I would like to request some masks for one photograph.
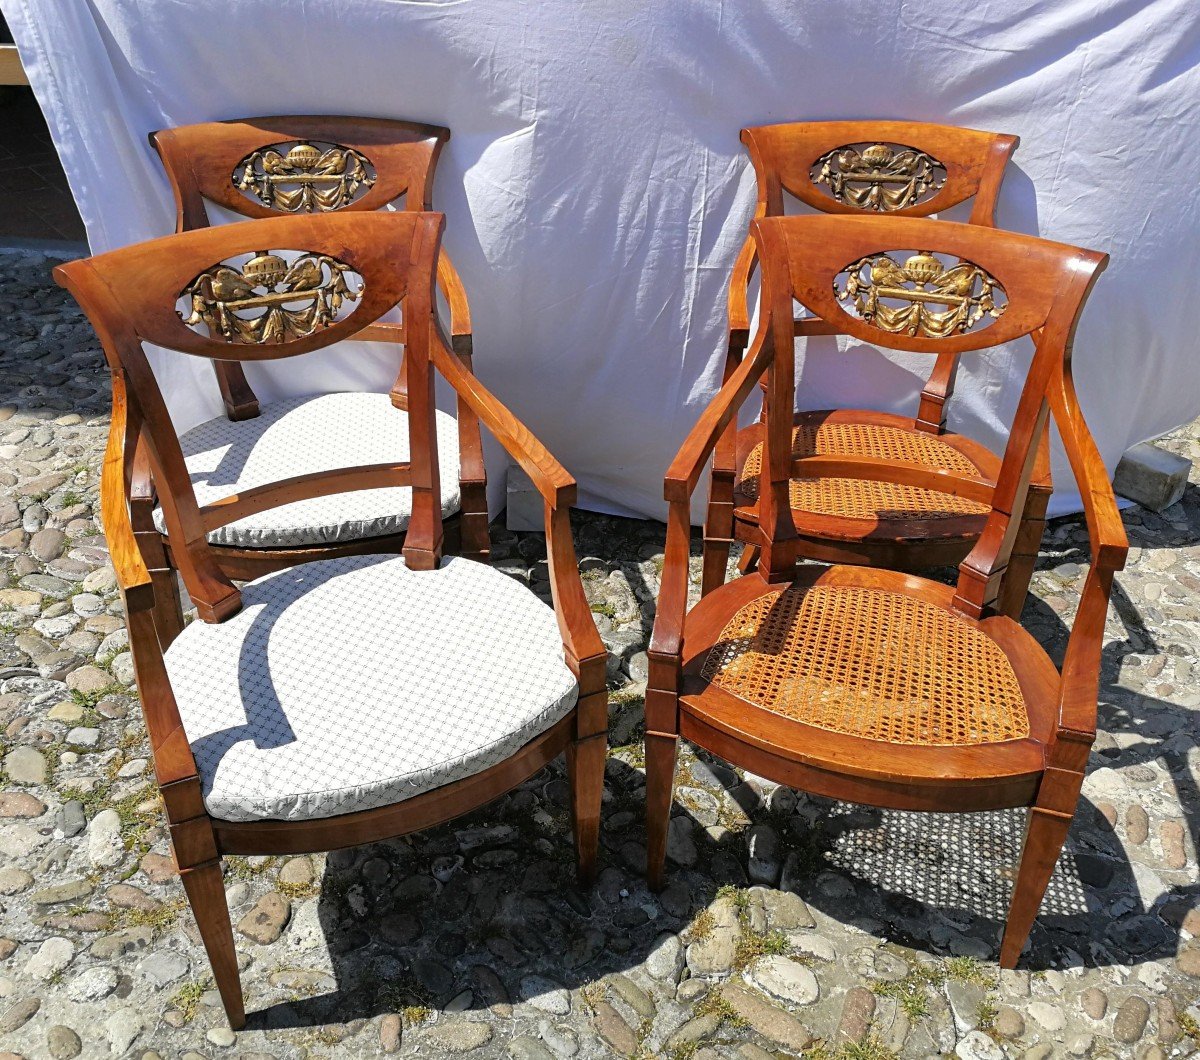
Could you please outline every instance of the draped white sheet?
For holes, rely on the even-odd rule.
[[[169,191],[145,134],[160,127],[213,119],[275,113],[357,113],[431,121],[452,128],[435,189],[435,205],[449,215],[446,241],[472,298],[478,372],[578,476],[587,507],[661,517],[664,468],[718,382],[723,357],[726,283],[753,204],[753,178],[737,137],[741,126],[782,120],[883,117],[938,121],[1018,134],[1023,138],[998,206],[1001,226],[1109,251],[1114,261],[1093,295],[1075,345],[1081,399],[1110,468],[1127,446],[1170,429],[1200,412],[1194,309],[1200,205],[1200,5],[1193,0],[881,0],[406,0],[237,0],[0,0],[51,128],[96,252],[162,234],[172,225]],[[897,411],[913,408],[928,360],[881,354],[857,344],[839,352],[827,338],[803,354],[799,406],[866,405]],[[251,371],[264,397],[390,385],[393,350],[357,346]],[[961,371],[951,424],[992,445],[1000,444],[1015,405],[1019,361],[974,356]],[[176,355],[163,365],[166,390],[180,430],[219,412],[209,367]],[[1077,504],[1066,463],[1056,460],[1058,512]]]

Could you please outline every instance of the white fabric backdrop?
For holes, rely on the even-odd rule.
[[[741,126],[781,120],[880,117],[941,121],[1021,135],[1022,142],[999,203],[1001,226],[1110,251],[1114,260],[1092,298],[1075,346],[1081,397],[1110,468],[1127,446],[1200,413],[1193,306],[1200,263],[1198,175],[1200,167],[1200,5],[1193,0],[810,0],[444,0],[237,0],[1,0],[97,251],[166,233],[173,223],[168,189],[145,134],[162,126],[271,113],[358,113],[433,121],[454,131],[440,166],[434,204],[448,213],[447,242],[473,303],[478,371],[580,479],[585,506],[661,517],[664,468],[720,378],[726,281],[753,204],[753,178],[737,137]],[[807,353],[800,376],[800,407],[863,404],[898,410],[913,408],[927,362],[858,348],[838,352],[828,339]],[[387,386],[391,380],[390,352],[361,345],[346,356],[316,355],[253,373],[264,396]],[[963,365],[951,424],[995,446],[1015,406],[1014,366],[996,357]],[[218,412],[208,366],[174,356],[165,381],[180,429]],[[1058,460],[1056,511],[1071,508],[1069,470]]]

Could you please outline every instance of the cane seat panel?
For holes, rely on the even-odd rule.
[[[1029,738],[1030,724],[1020,683],[1003,649],[974,623],[936,605],[904,593],[866,586],[792,586],[761,595],[739,608],[725,626],[704,663],[702,675],[707,681],[754,705],[817,728],[865,739],[917,746],[974,746]]]

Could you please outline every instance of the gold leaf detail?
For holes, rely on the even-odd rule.
[[[354,149],[337,145],[299,141],[292,144],[282,143],[256,150],[238,163],[232,177],[234,186],[269,208],[290,213],[334,211],[347,206],[367,192],[376,180],[375,170],[367,156]]]
[[[941,162],[924,152],[904,146],[878,143],[871,145],[844,145],[828,152],[816,160],[810,170],[810,178],[815,185],[825,185],[833,198],[847,205],[876,212],[890,212],[915,205],[937,193],[945,183],[946,171]]]
[[[289,264],[277,252],[259,251],[239,269],[225,264],[217,264],[196,277],[180,294],[190,305],[190,314],[179,314],[188,326],[206,325],[211,337],[242,344],[274,344],[306,337],[335,322],[343,303],[357,301],[365,290],[362,281],[353,289],[345,278],[351,267],[328,255],[304,253]]]
[[[1001,316],[1007,307],[1007,297],[1002,285],[984,269],[964,259],[947,268],[931,251],[918,251],[901,263],[887,253],[866,256],[842,269],[834,280],[834,293],[847,311],[885,332],[932,338],[942,338],[971,331],[979,324]],[[839,287],[838,278],[845,276],[845,284]]]

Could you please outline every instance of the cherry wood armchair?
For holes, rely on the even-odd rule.
[[[250,219],[321,213],[375,211],[399,202],[409,211],[429,210],[436,163],[450,130],[414,122],[350,116],[274,116],[196,124],[158,131],[150,135],[171,183],[177,208],[176,230],[182,232],[209,227],[208,202]],[[239,359],[221,350],[211,358],[227,415],[195,427],[184,436],[185,460],[197,486],[209,499],[258,487],[282,466],[296,474],[326,473],[358,460],[391,460],[394,455],[368,442],[393,421],[380,394],[330,394],[260,406]],[[305,560],[352,554],[394,552],[401,549],[411,500],[401,491],[392,495],[393,508],[380,508],[366,495],[343,497],[344,510],[292,508],[282,523],[255,512],[222,527],[209,538],[225,571],[244,579]],[[451,551],[486,558],[488,543],[486,484],[477,418],[461,400],[455,417],[438,413],[446,462],[442,499]],[[451,260],[443,249],[437,263],[438,286],[449,308],[452,347],[470,370],[472,358],[472,330],[467,297]],[[161,535],[160,549],[170,551],[163,511],[158,509],[145,451],[134,462],[133,523],[140,536]],[[398,409],[406,409],[405,323],[373,321],[348,337],[399,345],[398,372],[389,400]],[[338,432],[324,447],[310,444],[346,422],[360,422],[361,435]],[[259,341],[254,335],[232,330],[226,337],[234,344]],[[179,624],[178,608],[163,607],[162,620]]]
[[[823,796],[900,810],[965,811],[1031,806],[1028,828],[1001,950],[1002,967],[1016,965],[1075,811],[1095,729],[1101,645],[1112,578],[1125,562],[1127,543],[1109,480],[1078,406],[1071,374],[1071,341],[1085,299],[1108,258],[1098,253],[981,227],[924,219],[807,216],[756,220],[751,227],[763,269],[763,323],[752,348],[697,423],[667,473],[665,495],[670,504],[666,558],[652,639],[646,710],[649,875],[661,887],[678,738],[682,736],[762,776]],[[863,341],[934,356],[964,355],[1030,336],[1035,349],[1004,456],[993,478],[858,455],[795,456],[792,444],[794,302]],[[927,487],[989,504],[985,526],[952,587],[900,572],[849,565],[796,567],[800,536],[789,509],[789,482],[797,476],[846,477]],[[1093,558],[1060,673],[1035,639],[1001,609],[1038,448],[1052,413],[1083,497]],[[713,589],[688,613],[689,502],[705,463],[762,374],[767,377],[761,559],[755,572]],[[918,297],[949,256],[961,301],[948,309]],[[892,331],[887,315],[910,312],[917,327]],[[967,328],[947,329],[942,312],[965,312]]]
[[[758,179],[757,218],[783,215],[785,190],[813,211],[841,215],[929,216],[970,200],[970,224],[993,227],[997,197],[1009,158],[1019,142],[1014,136],[923,123],[876,121],[773,124],[741,131]],[[910,569],[958,563],[974,544],[986,523],[988,503],[886,480],[805,477],[790,485],[790,501],[802,556],[826,561]],[[859,408],[797,412],[793,426],[795,455],[851,455],[904,460],[985,479],[994,477],[1000,459],[977,442],[946,430],[945,415],[958,363],[957,352],[938,354],[913,418]],[[759,494],[763,447],[762,422],[739,431],[732,422],[714,457],[705,534],[711,558],[704,575],[704,592],[723,582],[731,540],[746,542],[740,569],[752,569],[760,551]],[[1009,580],[1004,610],[1019,618],[1039,548],[1051,488],[1047,439],[1043,441],[1011,566],[1020,573]],[[747,290],[759,264],[754,240],[748,236],[734,268],[729,291],[729,335],[725,380],[731,376],[744,356],[750,327]],[[815,314],[794,323],[796,337],[842,334],[838,321]]]
[[[488,803],[566,751],[579,879],[586,885],[595,874],[606,737],[605,654],[579,579],[568,519],[576,483],[528,430],[473,376],[440,327],[434,304],[434,280],[443,220],[439,213],[351,213],[257,221],[176,235],[60,266],[54,273],[86,310],[102,342],[112,377],[114,408],[102,480],[102,515],[127,614],[136,674],[176,860],[232,1027],[246,1020],[222,878],[222,855],[308,853],[375,841],[435,825]],[[200,505],[142,343],[191,356],[279,359],[310,352],[353,334],[406,299],[409,361],[408,416],[393,414],[410,436],[410,460],[276,482],[214,503]],[[525,470],[544,497],[553,607],[483,561],[443,556],[444,524],[439,502],[439,440],[434,412],[435,370]],[[234,586],[207,533],[243,512],[380,485],[407,484],[415,500],[402,556],[365,554],[305,563]],[[262,246],[298,256],[286,267],[318,273],[304,292],[258,296],[259,316],[234,299],[211,307],[211,319],[268,331],[269,341],[228,346],[194,322],[214,288],[215,267]],[[168,520],[173,566],[162,572],[130,519],[134,452],[145,451]],[[170,637],[154,619],[164,574],[180,573],[201,619]],[[324,314],[324,328],[307,326]]]

